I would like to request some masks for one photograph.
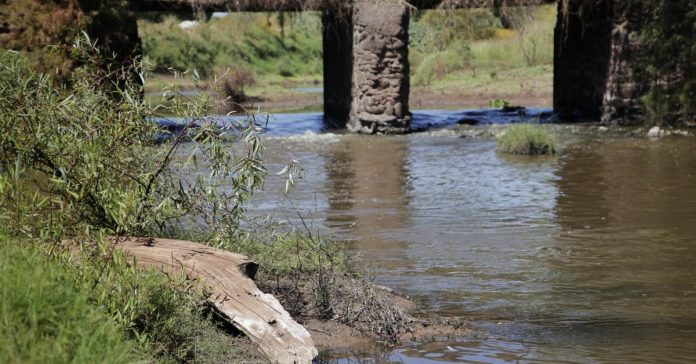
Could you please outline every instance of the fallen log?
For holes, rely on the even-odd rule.
[[[207,300],[224,319],[246,334],[273,363],[310,363],[318,354],[311,337],[307,330],[292,319],[274,296],[260,292],[253,280],[259,265],[241,255],[188,241],[147,238],[132,238],[118,241],[116,249],[120,250],[133,259],[137,266],[157,268],[169,273],[183,272],[207,285],[211,293]]]

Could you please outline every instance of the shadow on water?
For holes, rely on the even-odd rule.
[[[557,119],[551,109],[535,108],[507,107],[509,108],[495,109],[447,110],[430,110],[414,111],[411,129],[415,132],[421,132],[430,130],[434,128],[438,128],[456,125],[484,126],[498,124],[506,124],[522,122],[543,123],[555,122]]]
[[[423,132],[435,129],[460,125],[477,125],[481,126],[499,124],[506,124],[518,122],[525,122],[546,123],[556,121],[555,116],[550,109],[536,108],[513,108],[509,109],[442,110],[432,110],[414,111],[411,128],[413,132]],[[272,136],[291,136],[299,134],[324,133],[334,132],[341,133],[342,131],[328,125],[324,121],[322,113],[266,114],[262,113],[255,116],[260,131]],[[186,124],[182,118],[162,118],[153,120],[167,131],[155,137],[160,142],[165,141],[182,130]],[[238,115],[227,116],[219,116],[213,119],[221,124],[230,122],[240,124],[247,117]]]

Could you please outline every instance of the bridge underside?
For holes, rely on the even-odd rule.
[[[324,100],[325,116],[328,125],[360,133],[407,133],[410,127],[409,94],[408,34],[409,16],[414,6],[425,9],[494,6],[535,5],[548,1],[538,0],[412,0],[407,3],[402,0],[277,0],[240,0],[232,1],[210,0],[148,0],[140,3],[140,10],[159,10],[194,6],[204,10],[285,11],[322,10],[324,65]],[[622,123],[635,123],[642,119],[643,111],[639,104],[642,83],[636,79],[633,67],[639,48],[636,35],[640,27],[638,11],[625,0],[559,0],[558,5],[558,20],[555,33],[554,76],[554,108],[564,120],[588,119]]]
[[[289,12],[304,11],[320,11],[329,10],[334,11],[345,6],[350,0],[141,0],[134,4],[137,10],[144,11],[231,11],[264,12],[285,11]],[[445,9],[499,7],[504,6],[529,6],[555,2],[555,0],[411,0],[403,1],[401,3],[412,9]],[[381,3],[377,0],[373,3]]]

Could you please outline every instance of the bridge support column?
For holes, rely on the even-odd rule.
[[[352,104],[347,128],[353,132],[372,134],[377,133],[391,134],[408,132],[410,128],[409,95],[410,87],[408,53],[408,38],[409,10],[405,2],[398,0],[354,0],[353,9],[353,41]]]
[[[656,6],[654,1],[647,2],[613,1],[613,14],[611,40],[611,48],[607,84],[603,100],[603,110],[602,121],[607,123],[627,125],[632,124],[643,124],[645,120],[645,110],[641,103],[641,98],[648,90],[651,80],[645,76],[645,72],[639,69],[645,56],[643,48],[640,43],[640,32],[644,24],[643,16],[648,7]]]
[[[350,114],[352,97],[351,93],[353,68],[353,40],[352,9],[349,2],[342,5],[333,5],[329,8],[323,10],[322,17],[324,97],[324,119],[328,127],[335,128],[345,128]]]
[[[645,77],[645,73],[638,69],[643,63],[645,55],[640,40],[640,32],[646,24],[644,17],[647,11],[656,6],[654,2],[633,2],[625,0],[601,0],[590,2],[582,0],[559,0],[558,20],[555,33],[554,80],[554,109],[565,120],[587,119],[620,125],[641,124],[645,122],[645,110],[641,103],[641,98],[649,88],[651,80]]]
[[[603,98],[606,90],[611,50],[610,41],[612,23],[611,16],[610,0],[604,0],[589,2],[582,0],[565,0],[558,3],[558,19],[555,30],[554,53],[554,83],[553,87],[554,101],[554,109],[564,120],[591,119],[597,120],[601,117],[603,106]]]

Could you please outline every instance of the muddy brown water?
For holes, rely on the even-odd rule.
[[[684,363],[696,361],[696,138],[676,136],[653,140],[631,135],[632,130],[597,132],[593,125],[548,125],[560,139],[563,151],[560,156],[535,158],[497,154],[493,134],[499,133],[503,126],[456,126],[457,112],[416,112],[416,120],[444,127],[406,136],[354,136],[320,131],[320,114],[279,115],[272,120],[266,138],[269,171],[279,170],[290,158],[299,161],[307,172],[287,201],[280,192],[283,180],[273,175],[251,209],[256,213],[299,227],[296,210],[325,235],[350,242],[351,249],[372,264],[378,282],[415,297],[423,309],[442,315],[464,317],[475,323],[476,335],[421,344],[411,344],[374,354],[339,355],[335,362],[478,363],[536,362],[565,363]]]

